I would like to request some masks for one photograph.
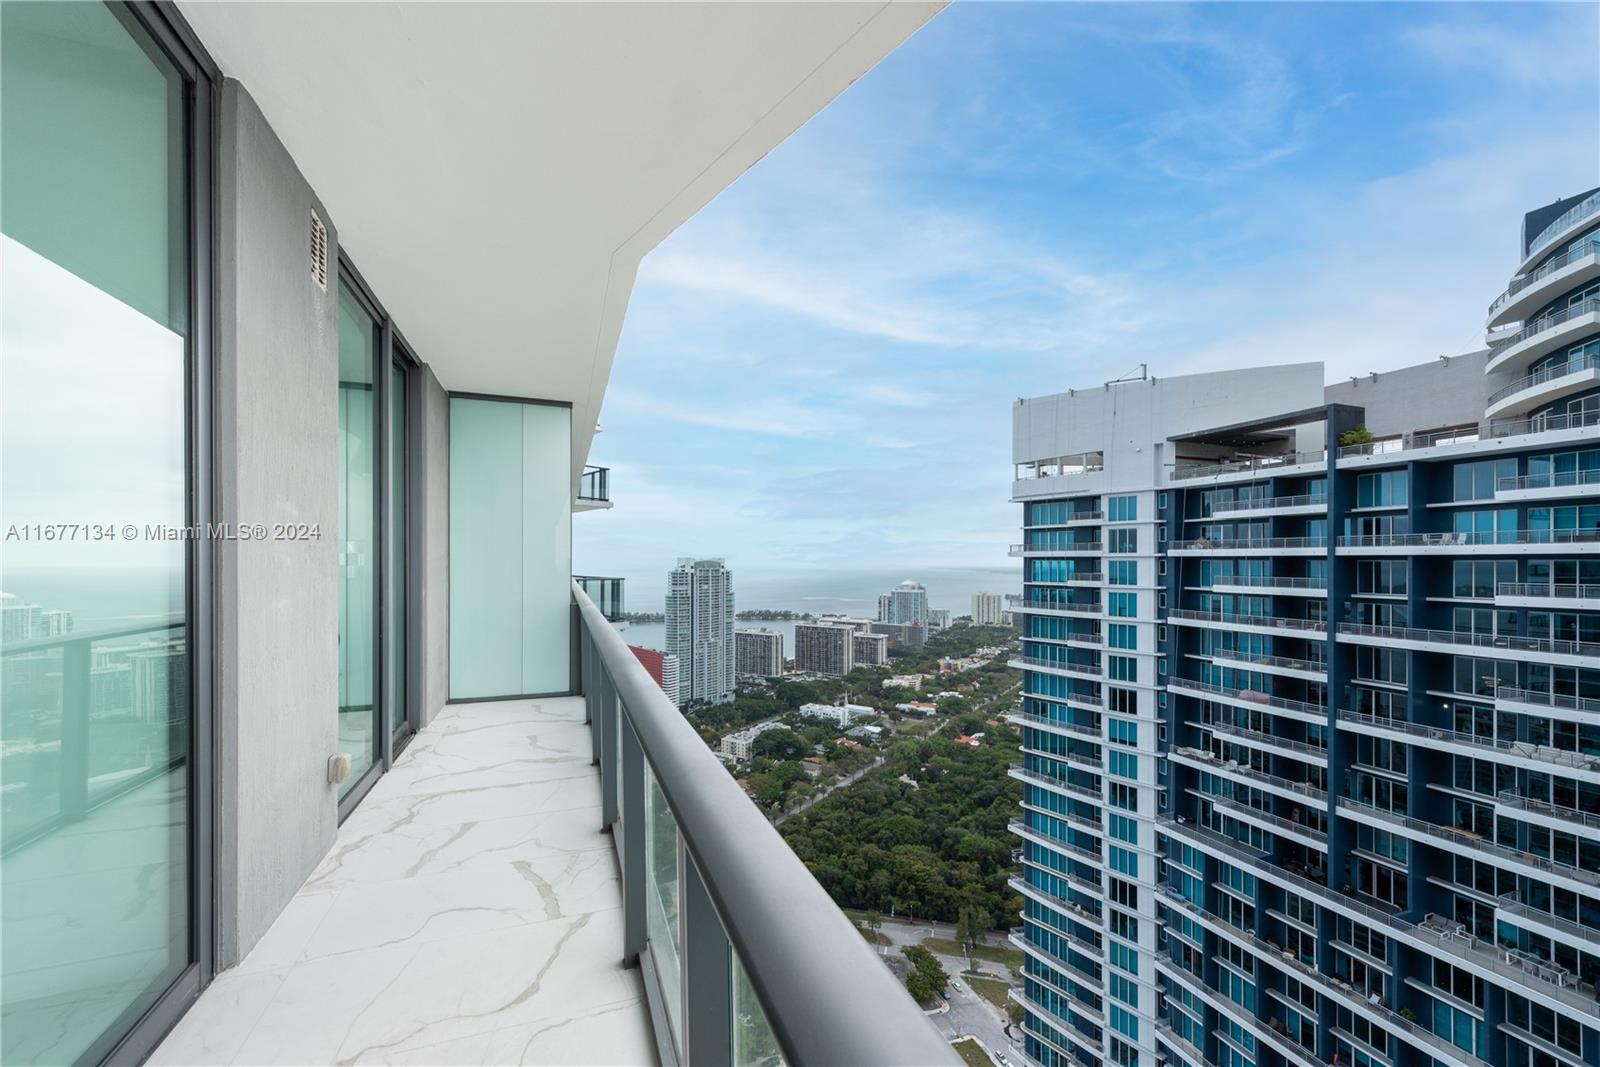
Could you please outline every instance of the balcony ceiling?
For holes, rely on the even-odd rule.
[[[449,389],[573,401],[575,473],[588,453],[637,266],[645,253],[935,14],[943,3],[741,3],[315,4],[182,2],[182,11],[225,74],[243,82],[328,208],[342,244],[417,351]]]

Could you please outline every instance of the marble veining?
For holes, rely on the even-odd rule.
[[[652,1064],[654,1044],[637,972],[621,968],[621,894],[610,838],[599,831],[600,795],[580,699],[450,705],[417,737],[341,828],[336,842],[265,936],[238,967],[219,975],[149,1061],[158,1065],[283,1064]]]

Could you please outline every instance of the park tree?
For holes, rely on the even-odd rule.
[[[974,959],[974,951],[981,942],[988,928],[988,917],[982,908],[972,904],[962,905],[959,912],[956,931],[958,940],[968,960],[969,969],[976,970]]]
[[[903,947],[902,952],[911,964],[911,969],[907,976],[906,985],[911,996],[921,1004],[932,1000],[947,987],[949,979],[946,971],[929,950],[919,945]]]

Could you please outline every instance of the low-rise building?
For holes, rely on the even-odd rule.
[[[874,708],[856,704],[830,705],[818,703],[801,704],[796,713],[806,717],[831,721],[842,727],[859,718],[870,717],[876,714]]]
[[[872,632],[887,636],[890,641],[890,647],[907,650],[915,650],[923,648],[926,643],[927,628],[921,623],[876,622],[871,625]]]
[[[919,689],[924,676],[920,674],[908,674],[906,675],[894,675],[883,681],[882,686],[887,687]]]
[[[775,721],[765,721],[727,735],[720,739],[719,750],[724,754],[740,762],[745,762],[751,759],[753,752],[753,741],[761,734],[771,730],[786,728],[783,723]]]
[[[938,709],[936,704],[923,701],[913,701],[896,704],[895,708],[903,713],[925,717],[935,714]]]

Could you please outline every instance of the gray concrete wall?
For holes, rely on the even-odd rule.
[[[1489,353],[1483,350],[1330,384],[1325,389],[1326,401],[1365,408],[1365,426],[1376,436],[1438,429],[1479,422],[1483,418],[1487,397],[1515,376],[1502,372],[1486,376],[1484,372]]]
[[[424,367],[420,376],[423,386],[419,465],[423,481],[419,503],[423,529],[423,573],[421,577],[419,614],[422,632],[419,644],[421,661],[422,724],[428,723],[447,701],[449,689],[449,397],[429,367]]]
[[[219,967],[233,966],[256,943],[331,844],[337,825],[337,791],[326,781],[326,761],[336,748],[338,657],[337,542],[337,288],[331,277],[327,293],[313,281],[309,257],[310,214],[317,210],[335,241],[333,223],[252,100],[235,81],[223,89],[219,174],[216,460],[218,518],[228,522],[317,523],[321,538],[295,541],[222,542],[217,545],[217,899]]]

